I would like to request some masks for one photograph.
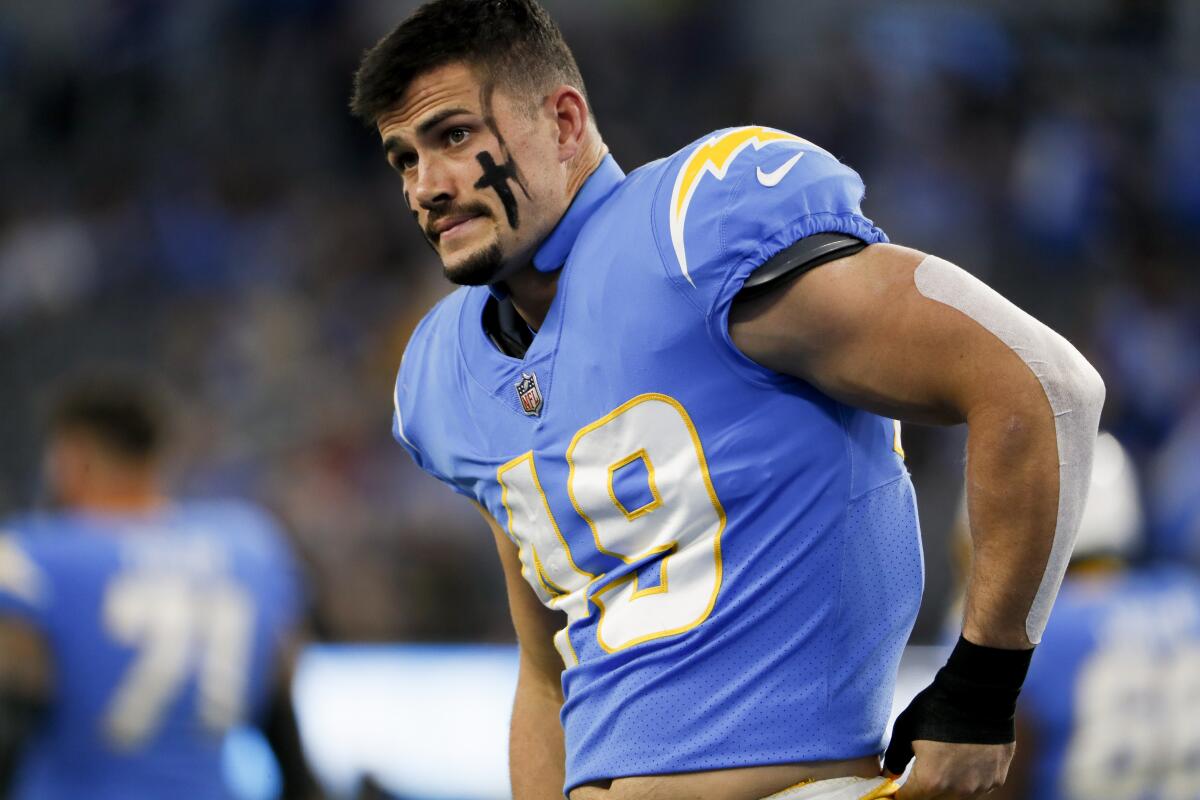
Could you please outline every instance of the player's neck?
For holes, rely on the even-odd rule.
[[[149,478],[126,478],[106,480],[83,488],[70,504],[74,508],[85,513],[93,513],[109,515],[142,515],[154,513],[168,505],[170,501],[157,481]]]
[[[535,332],[541,327],[556,295],[559,272],[544,273],[529,265],[510,277],[506,283],[514,306],[518,313]]]
[[[506,285],[517,312],[534,331],[539,330],[556,295],[559,272],[542,273],[530,264],[506,280]],[[564,215],[583,185],[599,166],[608,153],[608,148],[593,130],[582,151],[574,158],[567,188],[567,204],[562,211]]]
[[[607,147],[596,131],[592,130],[586,138],[581,150],[574,158],[567,186],[568,208],[586,181],[596,170],[609,152]],[[566,207],[562,212],[566,214]]]

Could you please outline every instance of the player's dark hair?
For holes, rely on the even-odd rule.
[[[488,80],[513,94],[536,95],[538,102],[556,85],[566,83],[587,96],[580,70],[557,25],[535,0],[434,0],[422,6],[364,54],[356,74],[351,112],[370,127],[400,100],[412,80],[427,71],[455,62],[466,62]]]
[[[124,374],[98,373],[73,377],[59,390],[50,410],[49,427],[51,434],[76,431],[87,433],[113,454],[129,461],[150,462],[162,452],[166,435],[165,408],[156,389],[146,381]]]

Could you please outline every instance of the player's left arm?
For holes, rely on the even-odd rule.
[[[42,719],[51,695],[51,660],[49,650],[42,635],[26,622],[18,619],[0,618],[0,800],[9,796],[22,752]]]
[[[969,578],[963,635],[948,664],[898,720],[886,763],[891,771],[900,772],[914,750],[918,760],[900,798],[974,798],[1003,782],[1013,751],[1012,715],[1016,697],[1066,565],[1087,486],[1104,387],[1098,374],[1069,343],[955,266],[901,246],[878,244],[813,270],[762,295],[733,304],[728,328],[735,344],[747,357],[773,370],[801,378],[842,402],[900,419],[930,424],[968,424],[968,500],[975,557]]]

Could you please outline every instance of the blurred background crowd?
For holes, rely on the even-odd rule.
[[[450,288],[405,211],[398,181],[385,164],[377,140],[346,113],[351,76],[360,53],[416,6],[414,0],[0,0],[0,516],[41,502],[37,466],[38,414],[56,377],[97,360],[140,364],[169,385],[177,418],[176,484],[188,495],[232,494],[260,500],[282,517],[309,566],[320,633],[333,640],[506,640],[512,637],[490,535],[470,506],[417,470],[390,437],[392,381],[407,335],[430,304]],[[713,129],[750,122],[788,129],[827,148],[861,173],[868,188],[865,210],[896,242],[934,252],[966,267],[1067,336],[1098,366],[1109,386],[1104,425],[1121,437],[1141,469],[1151,528],[1146,556],[1200,560],[1200,283],[1192,263],[1200,237],[1200,7],[1191,0],[1057,0],[1053,3],[850,0],[545,0],[578,57],[602,132],[626,171],[669,153]],[[930,585],[916,640],[937,636],[950,594],[948,533],[960,490],[964,431],[907,428],[905,445],[922,503]]]

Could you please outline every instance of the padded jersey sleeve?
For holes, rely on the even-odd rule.
[[[654,206],[656,235],[667,272],[676,285],[702,313],[723,325],[728,306],[750,274],[774,255],[803,238],[820,233],[839,233],[854,236],[870,244],[887,241],[887,237],[860,209],[865,187],[857,173],[811,142],[779,130],[756,126],[721,130],[689,146],[670,160]]]
[[[0,617],[7,616],[19,617],[34,623],[40,622],[48,607],[50,587],[46,576],[28,545],[19,534],[0,530]]]

